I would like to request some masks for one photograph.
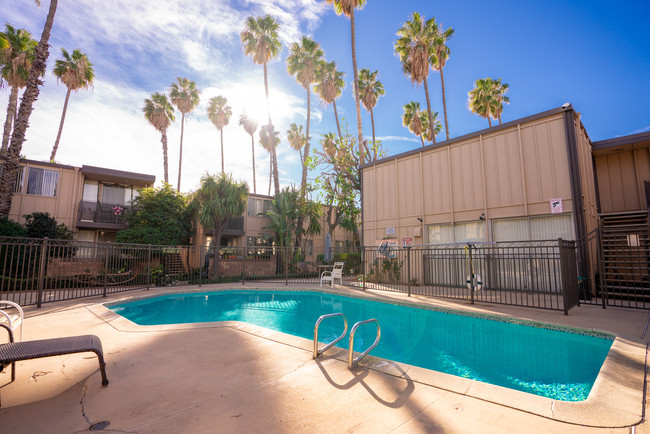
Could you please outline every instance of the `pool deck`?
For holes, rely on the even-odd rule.
[[[648,315],[646,310],[590,306],[574,307],[566,317],[562,312],[484,304],[475,304],[376,291],[362,291],[336,287],[337,292],[429,306],[604,332],[618,336],[587,401],[575,403],[562,402],[369,356],[357,369],[347,370],[347,351],[332,348],[317,360],[312,359],[312,341],[237,322],[140,327],[104,308],[103,303],[171,292],[241,288],[316,289],[312,284],[295,286],[251,284],[161,288],[48,304],[40,309],[26,307],[25,340],[93,333],[102,339],[110,385],[102,387],[96,356],[90,352],[16,363],[16,381],[10,383],[10,368],[0,374],[0,431],[16,433],[46,432],[69,433],[88,430],[94,423],[110,422],[103,432],[155,433],[270,432],[366,432],[370,433],[455,432],[650,432],[650,424],[644,421],[644,399],[647,340],[641,339]]]

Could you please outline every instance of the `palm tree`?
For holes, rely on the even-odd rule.
[[[431,58],[435,61],[431,65],[433,69],[439,71],[441,80],[443,106],[445,126],[446,139],[449,140],[450,136],[448,122],[446,102],[446,97],[444,79],[443,69],[450,54],[450,50],[446,43],[454,34],[454,29],[451,27],[444,31],[440,25],[434,38],[434,46],[435,58]]]
[[[304,148],[301,154],[302,168],[301,191],[304,199],[306,194],[307,172],[307,161],[309,157],[310,149],[310,138],[309,133],[310,129],[311,99],[311,84],[316,80],[318,71],[320,73],[319,65],[322,61],[324,53],[319,44],[309,37],[303,36],[300,44],[294,42],[290,48],[290,54],[287,58],[287,70],[307,92],[307,111],[306,128]]]
[[[245,112],[240,115],[239,123],[251,137],[252,161],[253,174],[254,194],[256,194],[256,186],[255,163],[254,138],[254,134],[257,129],[258,125],[257,121],[256,121],[250,117]]]
[[[240,35],[245,54],[252,57],[254,63],[263,65],[265,92],[267,104],[268,122],[268,126],[272,126],[269,96],[267,65],[268,61],[278,56],[281,48],[278,31],[278,23],[269,14],[264,17],[253,18],[252,16],[247,18],[245,28]],[[279,178],[276,151],[274,145],[271,150],[271,165],[273,169],[274,186],[276,195],[279,191]]]
[[[493,111],[499,120],[499,124],[503,124],[502,123],[501,115],[503,111],[503,103],[509,104],[509,98],[505,94],[509,89],[509,85],[506,83],[502,83],[501,78],[500,78],[493,81],[493,93],[496,104]]]
[[[151,98],[144,99],[144,105],[143,110],[145,117],[155,129],[161,133],[161,141],[163,149],[164,179],[165,184],[169,182],[168,174],[167,129],[174,120],[174,108],[168,100],[166,95],[157,92],[151,95]]]
[[[18,98],[19,90],[27,85],[27,81],[34,57],[34,52],[37,42],[33,39],[28,31],[23,29],[17,29],[6,23],[6,31],[0,34],[0,36],[5,43],[5,47],[2,51],[2,63],[0,63],[0,75],[8,84],[11,89],[9,99],[2,143],[0,154],[4,155],[6,153],[13,125],[17,112]]]
[[[195,82],[186,78],[177,77],[176,82],[172,83],[169,90],[171,103],[182,113],[181,130],[179,157],[179,163],[178,184],[177,191],[180,192],[182,168],[182,159],[184,128],[184,123],[185,115],[191,112],[199,104],[200,96],[199,98],[200,92],[197,88]]]
[[[379,97],[384,95],[385,91],[382,83],[377,78],[379,71],[370,72],[369,69],[365,69],[360,70],[359,79],[359,92],[361,100],[365,108],[370,112],[373,136],[373,146],[375,143],[375,131],[373,110]]]
[[[404,105],[402,119],[403,125],[409,129],[414,134],[420,138],[422,143],[422,147],[424,147],[424,137],[425,133],[428,128],[428,117],[427,113],[421,110],[419,102],[411,101]]]
[[[304,134],[302,125],[300,126],[294,123],[292,123],[287,131],[287,139],[290,145],[294,150],[298,151],[300,156],[301,162],[304,166],[304,157],[302,151],[307,141],[306,135]]]
[[[222,173],[225,173],[224,164],[223,139],[223,128],[229,124],[229,121],[232,114],[231,106],[227,105],[227,98],[220,95],[210,98],[207,109],[208,117],[213,124],[220,130],[221,146],[221,157]]]
[[[72,55],[62,48],[62,59],[57,59],[55,65],[53,72],[57,79],[66,85],[67,91],[57,137],[49,160],[53,163],[57,152],[70,96],[71,92],[89,88],[92,84],[95,76],[93,66],[88,59],[86,55],[77,49],[73,50]]]
[[[358,81],[359,81],[356,57],[355,26],[355,19],[354,12],[355,8],[362,9],[366,3],[366,0],[326,0],[327,4],[332,4],[337,15],[344,14],[350,18],[351,26],[351,49],[353,68],[354,87],[358,135],[359,161],[360,166],[364,164],[363,136],[362,131],[360,104],[360,98],[358,90]]]
[[[423,17],[418,13],[414,12],[411,20],[406,22],[397,32],[399,38],[394,45],[394,50],[399,57],[402,64],[403,72],[410,76],[412,82],[418,84],[424,84],[427,106],[427,110],[430,126],[434,125],[428,87],[428,76],[430,67],[430,63],[435,56],[433,43],[435,35],[437,34],[437,25],[434,19],[430,19],[425,22]],[[432,134],[433,138],[435,144],[435,135]]]
[[[265,150],[269,153],[271,157],[270,166],[270,173],[268,195],[270,195],[271,187],[271,179],[275,178],[277,184],[279,187],[279,179],[277,179],[277,172],[274,171],[277,170],[277,166],[273,167],[273,156],[275,153],[275,149],[280,141],[279,133],[275,130],[273,124],[264,125],[260,128],[259,137],[260,143]]]
[[[34,51],[34,57],[18,112],[14,122],[14,126],[2,172],[0,176],[0,217],[8,216],[12,203],[14,183],[19,166],[19,160],[25,138],[25,134],[29,125],[29,121],[33,108],[33,104],[40,92],[39,85],[43,83],[39,79],[45,74],[47,59],[49,55],[49,39],[58,3],[58,0],[50,0],[50,5],[40,39]],[[36,0],[37,5],[41,2]]]
[[[235,182],[230,175],[223,173],[217,176],[206,174],[201,179],[201,185],[194,195],[191,207],[197,209],[198,219],[202,226],[207,230],[212,230],[214,242],[213,247],[218,248],[221,244],[222,234],[230,219],[242,216],[246,209],[249,192],[248,186],[245,181]],[[218,278],[219,253],[215,252],[212,266],[209,273],[211,278]]]
[[[475,82],[475,86],[468,94],[468,103],[470,111],[482,117],[487,119],[489,123],[489,127],[492,127],[492,119],[498,119],[501,125],[501,114],[503,110],[503,103],[509,103],[509,98],[504,95],[509,88],[508,84],[502,83],[500,79],[484,78],[486,79],[479,79]]]
[[[335,116],[339,137],[342,141],[342,135],[335,101],[340,96],[345,85],[343,78],[345,74],[336,70],[336,65],[334,61],[330,62],[322,61],[319,66],[320,71],[317,74],[317,80],[314,89],[321,99],[324,104],[333,104],[333,108]]]

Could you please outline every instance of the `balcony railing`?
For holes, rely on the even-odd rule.
[[[130,206],[119,204],[110,204],[86,201],[80,201],[79,208],[78,221],[88,221],[101,223],[124,224],[124,213],[129,210]]]

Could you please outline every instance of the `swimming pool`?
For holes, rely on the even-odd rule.
[[[172,294],[107,306],[112,310],[139,325],[148,325],[226,321],[240,321],[312,340],[314,325],[319,316],[329,313],[344,312],[350,325],[371,318],[377,318],[381,324],[383,336],[371,355],[564,401],[581,401],[587,398],[612,344],[613,336],[602,334],[583,334],[471,316],[457,312],[447,312],[313,291],[292,291],[235,290],[198,293]],[[322,322],[319,331],[319,341],[325,343],[335,339],[343,329],[343,319],[334,318]],[[363,351],[375,340],[376,328],[372,325],[358,329],[355,338],[355,351]],[[337,345],[347,349],[347,338]]]

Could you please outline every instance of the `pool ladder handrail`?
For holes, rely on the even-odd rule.
[[[349,339],[348,369],[352,369],[354,367],[366,356],[370,353],[370,351],[376,347],[380,339],[381,333],[381,328],[379,323],[377,319],[370,319],[358,322],[352,327]],[[377,329],[377,335],[375,340],[373,344],[361,354],[357,358],[353,358],[354,338],[357,328],[361,325],[365,324],[375,322]]]
[[[346,316],[342,313],[333,313],[331,314],[322,315],[316,322],[314,330],[314,343],[313,358],[316,358],[325,351],[331,347],[344,338],[347,333],[348,328],[348,324]],[[318,350],[318,331],[320,323],[325,319],[337,316],[341,316],[344,321],[344,330],[342,334],[336,339],[323,347],[322,349]]]

